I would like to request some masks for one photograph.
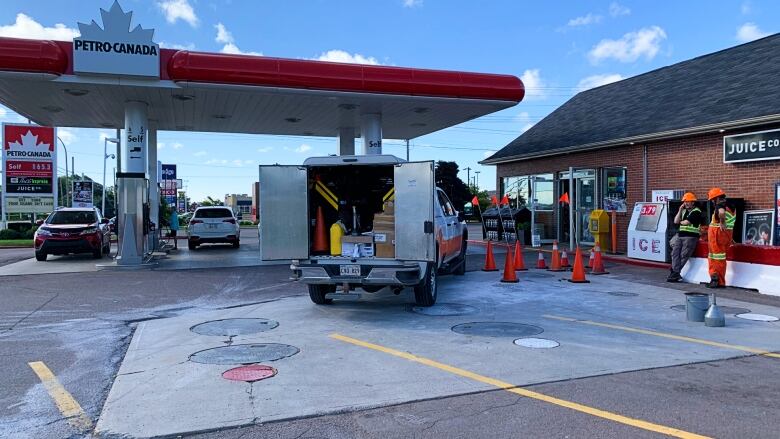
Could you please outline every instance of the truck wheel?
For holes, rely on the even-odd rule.
[[[94,250],[93,249],[92,255],[93,259],[101,259],[103,256],[103,249],[102,244],[98,249]]]
[[[435,304],[437,296],[437,268],[435,263],[427,263],[426,268],[425,275],[419,284],[414,287],[415,301],[416,305],[419,306],[429,307]]]
[[[37,261],[46,261],[48,255],[45,253],[36,251],[35,253],[35,257]]]
[[[466,257],[467,243],[467,239],[464,235],[462,242],[462,246],[460,254],[457,260],[456,265],[452,273],[455,275],[461,276],[465,275],[466,271]]]
[[[324,296],[329,293],[335,292],[337,286],[333,285],[319,285],[309,284],[308,287],[310,298],[313,303],[320,305],[327,304],[331,304],[333,300]]]
[[[188,248],[189,250],[193,250],[197,249],[198,245],[194,241],[190,240],[188,240]]]

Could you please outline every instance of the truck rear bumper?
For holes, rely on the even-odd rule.
[[[301,264],[292,266],[294,279],[306,284],[326,284],[335,285],[344,283],[366,285],[380,285],[413,286],[419,283],[421,276],[421,269],[418,263],[389,266],[388,265],[376,266],[361,264],[361,276],[340,276],[338,264]]]

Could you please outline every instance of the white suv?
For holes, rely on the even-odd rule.
[[[231,209],[224,207],[199,207],[194,212],[187,228],[188,246],[190,250],[196,249],[200,244],[209,243],[231,243],[235,249],[239,247],[240,233],[240,226]]]

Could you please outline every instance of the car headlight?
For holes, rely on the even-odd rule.
[[[51,232],[49,230],[40,228],[36,231],[36,235],[43,236],[51,236]]]
[[[88,228],[84,230],[79,234],[83,235],[87,235],[97,233],[98,229],[93,227],[94,228]]]

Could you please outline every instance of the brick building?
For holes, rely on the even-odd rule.
[[[587,231],[587,218],[592,209],[617,209],[618,250],[626,251],[627,229],[634,203],[650,200],[653,190],[693,191],[702,200],[710,187],[719,186],[731,197],[744,198],[745,210],[776,209],[776,186],[780,178],[780,140],[780,33],[759,40],[679,63],[624,80],[579,93],[529,130],[482,163],[497,166],[497,187],[512,200],[535,200],[536,231],[544,242],[569,240],[569,207],[574,208],[578,242],[589,243],[594,240]],[[730,154],[732,144],[749,146],[740,153]],[[558,201],[563,194],[570,195],[570,205]],[[573,190],[569,188],[569,169],[573,169]],[[759,133],[752,136],[730,137],[747,133]]]

